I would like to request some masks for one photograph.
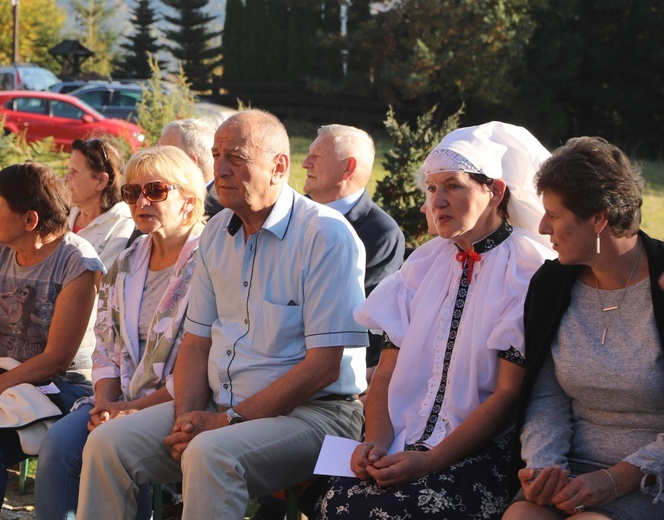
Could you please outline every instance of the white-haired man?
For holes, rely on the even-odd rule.
[[[370,182],[375,154],[373,139],[365,131],[349,126],[333,124],[319,127],[318,136],[310,145],[309,152],[301,166],[307,170],[307,175],[304,190],[314,201],[327,205],[342,213],[351,224],[364,244],[367,253],[366,258],[365,288],[367,296],[384,277],[398,270],[403,261],[405,246],[404,236],[397,224],[389,215],[372,201],[365,187]]]
[[[210,218],[223,209],[214,187],[214,167],[211,149],[213,145],[215,130],[210,124],[203,120],[191,118],[189,119],[175,120],[165,125],[157,145],[171,145],[181,149],[194,161],[202,172],[208,193],[205,203],[205,214]]]

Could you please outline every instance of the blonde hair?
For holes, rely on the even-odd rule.
[[[207,193],[204,181],[199,168],[184,151],[174,146],[159,146],[159,147],[140,150],[131,156],[126,165],[123,176],[123,183],[127,184],[144,173],[156,174],[167,183],[178,185],[181,195],[186,198],[193,198],[193,209],[186,215],[185,224],[190,225],[200,222],[204,222],[204,204]]]

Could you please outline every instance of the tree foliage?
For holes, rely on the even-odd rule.
[[[427,228],[425,219],[419,210],[424,201],[424,195],[414,182],[414,175],[428,154],[446,134],[457,128],[464,109],[463,105],[440,125],[435,124],[435,113],[439,107],[435,106],[418,118],[413,129],[408,122],[399,124],[391,107],[384,122],[392,145],[382,164],[389,173],[377,184],[374,196],[375,201],[398,222],[406,238],[406,243],[413,248],[425,241]]]
[[[343,70],[341,50],[340,46],[341,24],[341,9],[340,0],[324,0],[322,6],[321,18],[319,24],[319,28],[316,35],[314,67],[313,76],[320,80],[327,81],[333,84],[341,84],[343,80]]]
[[[347,66],[344,84],[347,91],[362,95],[368,95],[371,88],[371,69],[369,61],[365,57],[366,53],[362,31],[365,24],[369,23],[371,17],[370,0],[351,0],[347,8],[347,34],[345,40],[345,50],[347,54]]]
[[[573,135],[600,135],[632,152],[644,153],[649,156],[661,155],[664,148],[664,41],[662,30],[664,23],[664,4],[658,0],[562,0],[548,2],[533,9],[533,17],[538,26],[528,47],[515,101],[511,108],[522,123],[556,145]]]
[[[171,43],[168,47],[172,55],[180,62],[185,75],[191,83],[193,89],[199,91],[207,91],[212,87],[213,69],[221,64],[221,49],[220,44],[214,41],[220,36],[220,32],[212,30],[212,22],[217,18],[204,11],[210,0],[161,0],[161,2],[175,10],[175,16],[164,16],[165,20],[175,27],[163,31],[164,35]]]
[[[69,154],[58,150],[53,137],[48,137],[41,141],[30,143],[27,142],[24,135],[20,134],[6,133],[0,133],[0,165],[6,166],[23,162],[29,160],[43,163],[50,166],[60,175],[65,175]]]
[[[244,13],[244,18],[245,22],[243,31],[242,76],[243,81],[256,82],[260,81],[265,78],[267,59],[266,53],[268,46],[273,43],[266,37],[268,29],[267,8],[266,0],[245,0]]]
[[[70,4],[74,14],[76,36],[83,46],[94,52],[96,55],[84,61],[81,67],[82,72],[96,73],[102,76],[109,76],[113,69],[113,64],[116,59],[116,51],[114,47],[119,33],[117,27],[114,23],[114,17],[121,3],[116,2],[109,3],[105,0],[70,0]]]
[[[390,3],[392,7],[374,14],[355,36],[362,42],[360,49],[365,49],[365,58],[370,62],[376,87],[381,97],[390,103],[431,95],[452,103],[472,99],[488,103],[498,102],[511,88],[510,70],[520,59],[534,26],[529,13],[530,5],[536,2],[525,0],[488,0],[481,2],[473,0],[409,0]]]
[[[155,25],[158,19],[150,0],[139,0],[132,12],[132,22],[134,33],[127,37],[128,42],[120,44],[120,47],[126,51],[117,65],[115,74],[126,78],[136,78],[145,79],[150,77],[151,71],[148,55],[155,55],[160,49],[155,32]],[[164,63],[159,63],[160,69]]]
[[[195,105],[195,97],[190,88],[182,67],[171,88],[166,89],[162,83],[160,67],[150,54],[148,58],[152,74],[143,90],[142,100],[137,108],[137,123],[145,132],[147,145],[154,145],[161,135],[161,131],[166,124],[176,119],[183,119],[197,116],[198,112]]]
[[[242,74],[244,31],[244,8],[242,0],[227,0],[226,5],[225,19],[222,42],[222,52],[223,78],[225,81],[232,82],[240,80]]]
[[[287,56],[286,77],[288,81],[297,82],[304,81],[307,76],[311,76],[311,72],[314,65],[314,44],[320,20],[320,6],[318,2],[308,2],[303,0],[299,2],[295,1],[289,2],[289,12],[287,28]]]
[[[23,62],[32,62],[53,70],[57,70],[55,61],[48,53],[48,49],[56,45],[61,39],[60,35],[65,18],[64,14],[57,6],[56,0],[21,0],[19,8],[19,59]],[[13,10],[10,0],[0,1],[0,64],[10,64],[13,56]]]
[[[288,25],[288,17],[289,15],[287,3],[283,0],[267,0],[267,40],[269,43],[266,53],[267,59],[267,73],[266,77],[267,81],[276,82],[283,82],[286,80],[285,75],[287,67],[288,51],[288,35],[286,32]]]

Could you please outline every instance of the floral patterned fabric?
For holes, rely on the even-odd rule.
[[[93,384],[104,378],[120,378],[124,399],[134,400],[149,394],[166,385],[173,396],[173,388],[168,380],[172,371],[180,344],[184,335],[184,320],[189,300],[191,278],[194,271],[198,240],[204,225],[197,225],[192,229],[175,265],[167,286],[159,303],[149,328],[144,355],[139,359],[138,319],[140,302],[147,273],[152,241],[150,235],[141,237],[119,256],[109,273],[105,276],[100,289],[97,322],[95,327],[97,346],[93,355],[93,367],[92,376]]]
[[[329,480],[326,493],[320,498],[318,520],[339,519],[379,519],[402,520],[410,519],[463,520],[477,519],[488,520],[499,520],[508,503],[508,496],[505,483],[508,463],[511,434],[507,434],[448,468],[404,484],[384,489],[379,488],[374,482],[361,481],[355,478],[334,477]]]

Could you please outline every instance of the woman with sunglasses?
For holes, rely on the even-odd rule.
[[[92,379],[94,386],[94,397],[81,404],[47,433],[40,452],[35,489],[36,512],[39,519],[75,518],[82,453],[89,432],[111,420],[122,420],[123,415],[173,399],[171,374],[184,332],[183,324],[189,297],[189,286],[195,263],[195,256],[204,218],[205,185],[199,169],[183,151],[170,145],[138,151],[128,160],[123,179],[122,198],[129,205],[135,224],[144,234],[119,255],[101,285],[96,326],[97,345],[93,357]],[[140,491],[138,518],[151,518],[150,490],[146,484]]]
[[[70,193],[49,167],[36,163],[11,165],[0,172],[0,306],[4,311],[0,316],[0,356],[7,371],[0,374],[0,394],[21,392],[22,383],[45,385],[52,382],[59,392],[51,395],[62,411],[68,410],[78,398],[92,394],[90,379],[91,355],[95,342],[90,318],[104,267],[91,245],[68,230],[67,221],[70,209]],[[7,481],[6,469],[38,451],[39,437],[31,445],[27,429],[15,430],[2,423],[0,430],[0,500],[4,497]],[[21,407],[25,412],[40,401],[31,395],[30,406]],[[20,363],[12,369],[7,358]],[[7,419],[7,409],[3,405],[3,420]],[[44,417],[32,415],[27,422]]]
[[[120,198],[120,180],[125,161],[124,152],[112,136],[103,135],[91,140],[74,140],[65,180],[71,192],[74,207],[70,215],[69,226],[71,230],[92,244],[105,266],[109,268],[122,250],[126,247],[128,239],[134,230],[134,224],[128,207]]]

